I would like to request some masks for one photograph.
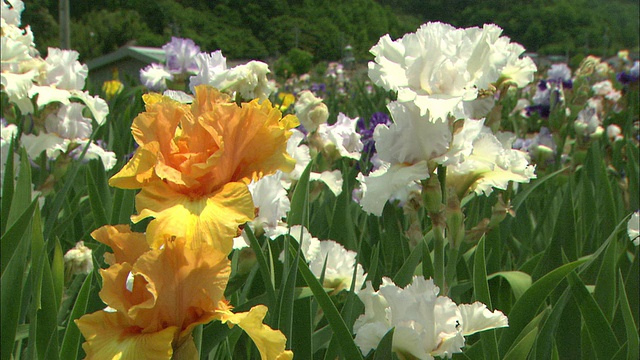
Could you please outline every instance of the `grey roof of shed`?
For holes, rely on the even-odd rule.
[[[148,63],[156,62],[161,63],[165,61],[165,52],[162,48],[131,46],[124,46],[116,51],[88,61],[87,64],[89,70],[97,69],[129,57]]]

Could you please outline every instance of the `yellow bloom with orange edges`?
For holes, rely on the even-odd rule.
[[[198,357],[191,333],[195,326],[215,320],[231,321],[242,314],[232,314],[223,296],[230,273],[230,263],[225,253],[205,243],[198,250],[189,248],[183,238],[168,235],[160,249],[150,249],[143,234],[131,232],[125,225],[112,226],[108,225],[93,232],[92,236],[97,240],[112,247],[114,252],[105,257],[111,266],[100,271],[104,284],[99,296],[110,308],[80,317],[76,322],[86,341],[83,346],[88,359],[193,359]],[[287,359],[280,354],[290,354],[284,350],[286,339],[280,331],[273,330],[262,324],[262,316],[247,316],[253,319],[260,317],[258,324],[254,321],[246,328],[258,331],[257,336],[251,336],[251,331],[247,331],[259,348],[264,359]]]
[[[209,86],[197,86],[193,104],[184,104],[158,94],[144,95],[146,110],[133,120],[132,133],[139,146],[131,160],[109,181],[112,186],[128,189],[142,188],[136,199],[137,214],[132,217],[134,223],[148,217],[154,217],[147,229],[147,239],[153,249],[163,244],[162,234],[169,233],[186,238],[190,245],[196,247],[203,243],[211,244],[228,254],[232,248],[232,238],[237,236],[238,226],[253,218],[254,207],[251,195],[246,185],[250,182],[280,170],[287,172],[293,169],[295,162],[286,152],[286,143],[291,134],[290,129],[298,125],[297,117],[291,115],[285,116],[268,101],[255,100],[239,105],[230,101],[228,96]]]

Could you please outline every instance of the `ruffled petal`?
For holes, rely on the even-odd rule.
[[[86,340],[82,346],[88,359],[103,360],[121,359],[119,360],[171,359],[173,353],[172,344],[177,328],[173,326],[157,332],[143,333],[140,328],[131,325],[124,316],[117,312],[98,311],[92,314],[88,314],[75,321]]]
[[[293,358],[293,354],[290,350],[285,350],[286,338],[279,330],[274,330],[262,323],[267,311],[267,307],[263,305],[259,305],[252,308],[249,312],[237,313],[233,313],[230,311],[219,311],[220,317],[223,323],[230,323],[229,326],[238,325],[249,335],[257,347],[263,360],[267,360],[276,359],[281,360]]]
[[[238,235],[238,226],[252,219],[254,214],[254,206],[251,195],[246,185],[242,183],[228,183],[220,189],[206,197],[194,199],[173,191],[162,182],[157,181],[143,188],[136,198],[136,204],[139,214],[131,217],[135,223],[150,216],[156,218],[148,224],[146,235],[151,248],[158,248],[162,246],[167,235],[186,238],[192,248],[197,248],[203,243],[210,244],[228,254],[232,249],[232,239]]]

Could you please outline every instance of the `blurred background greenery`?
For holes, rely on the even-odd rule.
[[[388,32],[394,39],[414,30],[425,21],[443,21],[458,27],[480,26],[484,23],[495,23],[504,29],[504,34],[523,45],[528,51],[546,55],[563,55],[574,66],[587,54],[606,57],[615,55],[618,50],[627,49],[637,57],[639,40],[639,0],[487,0],[483,1],[461,0],[261,0],[254,1],[242,0],[202,1],[198,0],[98,0],[92,1],[70,0],[71,18],[71,48],[78,50],[82,62],[112,52],[125,45],[152,46],[159,47],[169,41],[171,36],[191,38],[205,51],[221,50],[228,59],[245,59],[276,60],[296,48],[311,53],[314,62],[340,60],[344,55],[344,47],[351,44],[356,61],[370,60],[369,48]],[[29,2],[29,11],[23,14],[23,23],[32,26],[41,55],[46,56],[47,46],[59,47],[58,0],[34,0]]]

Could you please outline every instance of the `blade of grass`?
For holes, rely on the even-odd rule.
[[[530,288],[525,292],[515,304],[508,315],[509,321],[509,328],[502,333],[499,344],[500,353],[505,353],[508,348],[512,345],[513,341],[520,333],[526,324],[536,315],[536,311],[547,297],[568,274],[579,266],[587,262],[591,258],[587,257],[561,266],[545,275],[532,284]]]
[[[485,239],[483,236],[478,243],[474,257],[473,281],[474,295],[475,300],[479,301],[485,304],[489,309],[493,309],[491,302],[491,298],[487,279],[485,257]],[[495,359],[499,358],[497,338],[495,331],[490,331],[480,333],[484,357],[488,359]]]
[[[256,257],[264,283],[265,288],[268,296],[268,300],[267,307],[273,308],[277,303],[275,290],[274,285],[271,280],[270,273],[270,269],[267,263],[267,260],[261,247],[252,231],[249,226],[245,226],[244,230],[250,242],[250,245],[256,255]]]
[[[77,296],[71,313],[68,318],[68,322],[66,325],[59,357],[62,359],[77,359],[81,338],[81,333],[74,321],[86,313],[89,295],[92,285],[93,276],[87,276],[84,281]]]
[[[619,272],[618,280],[619,302],[620,308],[624,322],[627,336],[627,343],[628,347],[627,358],[629,360],[636,360],[640,350],[638,329],[634,321],[623,280],[622,273]]]
[[[362,359],[361,352],[355,344],[350,331],[347,327],[331,299],[318,281],[305,262],[300,258],[298,262],[298,268],[305,281],[314,294],[316,300],[324,312],[326,318],[336,336],[345,358],[355,360]],[[292,256],[295,249],[291,248]]]
[[[579,277],[574,273],[570,273],[568,278],[574,299],[577,303],[592,344],[598,358],[609,359],[618,351],[619,345],[615,335],[612,330],[610,324],[607,320],[604,314]]]

